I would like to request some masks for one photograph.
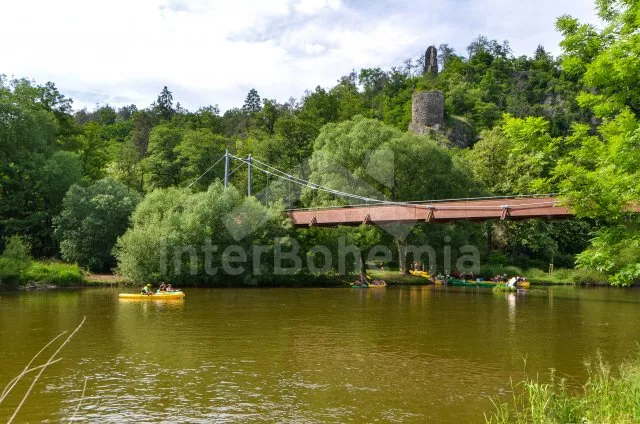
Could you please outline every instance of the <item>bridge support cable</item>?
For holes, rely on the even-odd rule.
[[[242,167],[244,166],[244,163],[242,163],[239,165],[230,172],[228,176],[229,176],[229,178],[237,171]]]
[[[252,172],[254,168],[268,176],[273,176],[279,179],[311,189],[314,196],[316,191],[323,191],[334,196],[358,200],[364,203],[339,206],[336,207],[356,207],[373,204],[373,206],[398,206],[428,209],[427,218],[428,222],[435,219],[435,209],[443,210],[464,210],[495,209],[502,210],[504,219],[509,217],[514,209],[528,208],[552,205],[557,205],[558,201],[542,201],[536,203],[482,206],[470,205],[444,205],[440,203],[452,202],[486,200],[495,200],[499,199],[512,200],[545,196],[548,197],[553,196],[544,194],[520,195],[512,197],[502,196],[495,196],[474,198],[452,199],[443,199],[423,201],[395,201],[375,199],[337,190],[308,181],[278,169],[249,155],[247,159],[239,158],[233,155],[228,155],[233,159],[246,163],[249,167],[249,190],[251,190],[251,184]],[[437,207],[432,203],[438,203]]]
[[[227,148],[225,155],[225,164],[224,183],[224,188],[226,189],[228,188],[229,178],[229,162],[230,156],[229,151]]]
[[[253,155],[249,154],[247,159],[248,171],[248,175],[247,180],[248,184],[247,193],[248,197],[252,197],[252,156]]]
[[[269,165],[263,165],[263,163],[252,157],[252,167],[268,175],[284,180],[315,190],[323,191],[337,196],[350,198],[362,201],[371,202],[381,204],[391,204],[395,203],[389,201],[370,198],[364,196],[356,195],[336,190],[317,184],[310,182],[286,173],[275,168]],[[232,158],[246,163],[247,159],[239,158],[231,155]],[[273,169],[275,171],[271,171],[265,168]]]
[[[224,159],[225,159],[226,155],[223,155],[212,165],[204,172],[197,178],[188,185],[187,188],[190,188],[197,182],[206,174],[212,169],[219,163]]]

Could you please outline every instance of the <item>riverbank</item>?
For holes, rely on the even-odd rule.
[[[126,283],[125,278],[119,275],[111,274],[97,274],[89,273],[85,275],[85,284],[89,286],[108,286],[121,285]]]
[[[178,284],[182,287],[290,287],[294,288],[313,287],[343,287],[348,286],[356,279],[356,275],[321,275],[317,276],[313,275],[297,275],[295,276],[285,276],[277,278],[270,278],[259,281],[247,283],[243,283],[231,281],[227,284],[221,284],[213,286],[204,286],[196,284]],[[397,271],[367,270],[367,275],[376,279],[382,279],[389,285],[414,285],[418,286],[431,284],[431,281],[423,277],[419,277],[409,274],[403,274]],[[85,277],[86,285],[93,286],[103,286],[124,285],[129,284],[124,277],[116,275],[106,274],[87,274]]]
[[[368,269],[367,275],[377,279],[381,279],[385,281],[388,285],[425,285],[432,284],[432,281],[424,277],[416,276],[409,274],[404,274],[397,271],[369,270]]]
[[[103,286],[108,287],[120,285],[138,285],[129,283],[123,276],[112,274],[99,274],[84,272],[77,265],[51,261],[32,261],[24,272],[19,284],[3,285],[4,289],[18,288],[29,289],[81,287],[89,286],[94,287]],[[219,284],[210,287],[290,287],[296,288],[305,287],[340,287],[349,286],[357,276],[351,275],[343,276],[335,274],[318,276],[305,274],[299,275],[271,277],[247,282],[230,279],[226,284]],[[560,269],[551,274],[538,269],[531,269],[524,271],[514,267],[498,269],[510,275],[524,275],[535,286],[566,285],[608,285],[604,276],[600,273],[582,270]],[[432,281],[424,277],[401,273],[397,270],[387,270],[369,269],[366,274],[373,278],[384,280],[391,286],[407,285],[418,286],[432,284]],[[196,282],[192,283],[179,283],[180,287],[205,287]],[[486,281],[491,277],[485,277]]]
[[[573,393],[566,388],[564,381],[555,376],[553,372],[548,383],[541,383],[538,378],[527,377],[511,387],[513,395],[509,401],[494,400],[495,410],[484,417],[487,424],[548,424],[576,422],[601,423],[640,423],[640,391],[640,355],[636,354],[635,358],[624,361],[617,371],[617,375],[613,375],[611,368],[598,353],[595,362],[585,364],[588,377],[581,391]]]
[[[71,264],[55,261],[40,261],[32,260],[21,264],[15,271],[10,269],[3,273],[0,273],[0,285],[3,289],[22,288],[26,289],[43,288],[50,288],[80,286],[85,283],[85,276],[81,268],[75,264]]]

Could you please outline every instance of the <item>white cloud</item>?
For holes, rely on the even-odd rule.
[[[341,0],[300,0],[294,5],[295,10],[301,13],[309,15],[316,14],[326,9],[336,10],[340,8],[341,4]]]
[[[316,55],[321,53],[325,51],[327,47],[323,45],[318,43],[305,43],[304,48],[305,52],[310,55]]]
[[[248,90],[255,86],[262,96],[284,101],[318,85],[330,86],[352,69],[377,66],[387,69],[409,57],[417,57],[430,44],[448,43],[461,52],[478,33],[501,40],[509,38],[515,54],[531,54],[539,42],[557,55],[560,36],[554,30],[555,17],[565,13],[593,21],[592,0],[540,0],[533,4],[503,0],[434,0],[377,2],[369,0],[245,0],[223,1],[191,0],[113,0],[106,2],[79,0],[14,0],[3,3],[0,36],[5,41],[0,58],[0,73],[35,79],[39,82],[51,81],[75,99],[74,107],[91,106],[97,101],[117,105],[134,103],[141,107],[149,106],[165,84],[174,92],[174,98],[190,109],[217,103],[224,109],[241,105]]]

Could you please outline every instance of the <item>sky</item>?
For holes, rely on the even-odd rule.
[[[76,111],[86,106],[90,111],[96,104],[118,106],[136,104],[140,109],[150,105],[165,85],[173,92],[174,100],[190,110],[217,104],[223,110],[242,106],[248,90],[255,87],[261,96],[283,102],[292,97],[297,98],[319,85],[326,88],[333,87],[341,76],[365,67],[380,67],[386,70],[402,64],[406,58],[418,58],[429,45],[449,44],[460,54],[466,54],[466,47],[479,33],[500,41],[508,39],[515,55],[531,55],[539,43],[555,55],[559,54],[560,35],[555,30],[555,19],[565,13],[585,21],[597,24],[592,0],[414,0],[239,0],[223,1],[187,0],[0,0],[0,34],[3,44],[0,54],[0,74],[33,79],[38,83],[53,81],[63,94],[73,99]]]

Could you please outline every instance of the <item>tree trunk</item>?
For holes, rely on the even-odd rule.
[[[408,270],[406,262],[407,251],[405,242],[401,240],[397,237],[395,240],[397,248],[398,248],[398,259],[400,272],[403,274],[408,274]]]

